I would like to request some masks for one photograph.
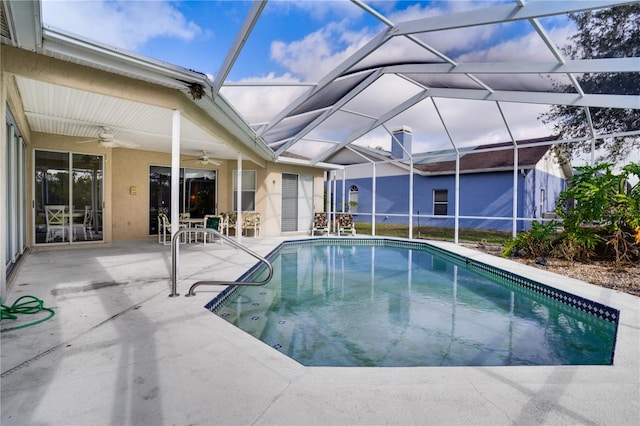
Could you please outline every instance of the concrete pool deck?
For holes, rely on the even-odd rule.
[[[22,295],[35,295],[56,312],[53,318],[37,326],[1,333],[1,425],[78,425],[341,424],[569,424],[636,425],[640,423],[640,298],[584,283],[448,243],[437,242],[433,244],[615,308],[621,311],[614,366],[472,367],[350,368],[304,367],[202,308],[223,288],[200,287],[195,297],[183,297],[191,283],[200,279],[237,279],[255,260],[225,244],[181,245],[179,297],[170,298],[170,248],[152,240],[119,242],[106,246],[33,251],[26,256],[11,282],[11,292],[3,303],[9,305]],[[263,256],[287,238],[242,238],[242,242]],[[2,320],[2,329],[14,326],[9,320]]]

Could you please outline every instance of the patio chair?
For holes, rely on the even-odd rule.
[[[90,239],[93,239],[92,215],[92,211],[89,206],[85,206],[84,213],[82,217],[82,222],[75,222],[72,224],[73,234],[74,239],[78,239],[78,232],[82,232],[85,242],[87,239],[87,233],[89,233]]]
[[[223,219],[221,215],[205,215],[202,227],[212,229],[222,233]],[[207,232],[203,232],[203,242],[206,246],[207,241],[213,241],[217,236],[213,234]],[[221,244],[223,242],[221,238],[218,238]]]
[[[179,222],[180,228],[201,228],[203,223],[204,223],[204,219],[192,218],[189,212],[179,213]],[[193,239],[197,244],[198,240],[199,231],[190,232],[190,231],[183,235],[183,239],[187,242],[191,243]]]
[[[341,234],[346,232],[350,232],[352,236],[355,236],[356,234],[355,224],[354,224],[352,215],[348,213],[339,214],[337,218],[338,236],[341,236]]]
[[[225,235],[230,236],[230,229],[235,229],[237,226],[237,213],[235,212],[224,212],[226,213],[222,213],[223,221],[223,225],[222,229],[225,234]]]
[[[253,231],[253,236],[256,237],[260,236],[261,218],[260,213],[256,212],[249,212],[244,215],[243,220],[243,230],[244,234],[248,236],[249,229]]]
[[[97,234],[96,226],[95,228],[94,220],[96,220],[96,216],[94,211],[91,206],[85,206],[85,218],[84,220],[86,232],[88,232],[90,236],[90,239],[93,239],[93,233],[96,232]]]
[[[168,217],[165,213],[158,213],[158,242],[164,245],[171,244],[172,232],[172,227],[170,221]],[[182,237],[182,242],[184,242],[184,234]],[[180,228],[185,227],[184,225],[180,225]]]
[[[68,229],[68,222],[69,216],[67,213],[67,205],[45,205],[45,217],[47,230],[46,237],[46,242],[50,242],[55,241],[59,236],[63,241],[67,241],[66,237]]]
[[[314,214],[313,226],[311,233],[312,237],[316,232],[325,233],[329,234],[328,220],[328,216],[326,212],[320,212]]]

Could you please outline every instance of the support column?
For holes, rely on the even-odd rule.
[[[236,199],[237,209],[236,232],[236,237],[239,243],[241,243],[242,229],[242,154],[238,152],[237,163],[237,188]]]
[[[409,164],[410,168],[409,185],[409,235],[408,233],[409,239],[413,239],[413,215],[414,193],[414,183],[413,162],[413,158],[410,158],[410,162]]]
[[[334,232],[338,231],[337,230],[335,226],[336,210],[336,204],[337,200],[336,191],[336,171],[332,171],[332,194],[333,206],[331,214],[331,219],[330,228]]]
[[[454,234],[454,243],[458,245],[459,239],[459,204],[460,182],[460,156],[459,152],[456,152],[456,163],[455,186],[455,205]]]
[[[372,225],[372,236],[376,235],[375,227],[376,221],[376,193],[377,189],[376,182],[376,163],[372,161],[372,210],[371,208],[372,213],[372,217],[371,221]]]
[[[324,180],[325,200],[324,198],[325,203],[324,210],[327,214],[328,219],[329,221],[330,208],[331,204],[330,199],[331,201],[331,189],[330,185],[331,179],[331,172],[329,171],[325,171],[324,174],[325,182]]]
[[[172,144],[171,179],[171,220],[172,238],[179,229],[179,198],[180,190],[179,186],[180,174],[180,156],[181,112],[178,110],[174,110],[172,117]]]
[[[512,237],[516,239],[517,231],[517,222],[518,190],[518,172],[519,156],[518,149],[517,145],[514,145],[514,159],[513,182],[513,200],[512,223]]]
[[[341,209],[343,213],[346,213],[347,208],[346,187],[346,166],[342,171],[342,207]]]

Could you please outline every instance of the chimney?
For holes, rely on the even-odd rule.
[[[400,159],[404,160],[409,158],[409,154],[411,154],[412,150],[412,131],[410,127],[406,126],[402,126],[401,128],[393,131],[392,134],[391,157],[395,159]],[[404,147],[404,150],[400,147]]]

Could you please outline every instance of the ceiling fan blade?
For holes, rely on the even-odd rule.
[[[98,142],[98,139],[94,138],[83,140],[74,142],[78,144],[83,144],[93,142]]]
[[[120,140],[116,140],[112,142],[114,142],[115,146],[133,149],[139,147],[139,145],[131,142],[125,142]]]

